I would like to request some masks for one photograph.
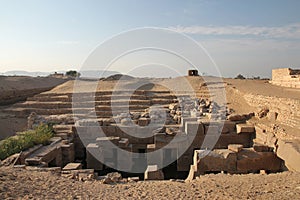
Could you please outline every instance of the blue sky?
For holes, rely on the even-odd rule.
[[[215,0],[181,1],[159,0],[145,1],[139,0],[115,1],[100,1],[42,0],[0,0],[0,72],[11,70],[44,71],[66,70],[72,68],[79,69],[89,55],[102,41],[118,33],[135,28],[149,26],[167,28],[186,34],[202,44],[217,64],[223,76],[234,76],[239,73],[249,76],[270,76],[271,69],[286,66],[300,68],[300,1],[294,0],[254,0],[250,1],[230,0],[219,1]],[[122,65],[122,61],[117,64]]]

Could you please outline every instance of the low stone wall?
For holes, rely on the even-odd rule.
[[[276,112],[278,113],[277,120],[288,125],[292,127],[295,127],[299,125],[300,121],[300,101],[298,100],[285,98],[273,97],[266,96],[262,95],[252,94],[244,94],[244,98],[249,105],[257,108],[257,112],[258,111],[263,108],[268,108],[270,112]]]

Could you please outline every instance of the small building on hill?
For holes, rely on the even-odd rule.
[[[49,75],[49,77],[58,78],[64,78],[64,74],[63,73],[59,73],[55,72],[55,73]]]

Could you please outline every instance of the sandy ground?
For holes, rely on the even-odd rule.
[[[267,80],[251,80],[247,79],[243,80],[235,79],[224,79],[224,82],[229,83],[231,87],[235,87],[240,91],[246,93],[258,94],[268,96],[287,98],[300,100],[300,89],[283,87],[270,84]]]
[[[51,89],[56,86],[61,84],[67,81],[68,79],[48,77],[38,77],[16,76],[0,76],[0,105],[3,106],[12,104],[17,102],[26,100],[26,98],[34,95]]]
[[[187,183],[168,181],[142,181],[138,182],[109,185],[103,184],[98,181],[92,181],[82,182],[52,174],[49,172],[32,172],[32,171],[2,167],[0,170],[0,199],[282,199],[300,199],[300,173],[284,172],[285,173],[264,175],[258,174],[239,175],[213,174],[205,175],[200,178]]]
[[[42,88],[46,88],[53,87],[65,82],[66,80],[64,79],[48,77],[38,77],[18,76],[0,76],[0,94],[2,94],[7,91],[12,90],[22,90],[29,89]]]

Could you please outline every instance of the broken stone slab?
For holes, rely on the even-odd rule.
[[[162,171],[163,170],[158,169],[158,166],[156,165],[148,165],[148,166],[144,174],[144,179],[147,180],[162,180],[164,179],[164,175]]]
[[[277,143],[278,146],[277,151],[277,156],[284,160],[285,165],[289,170],[294,171],[300,172],[300,159],[299,142],[298,144],[294,141],[283,140],[279,139]]]
[[[71,170],[75,170],[82,169],[82,164],[80,163],[69,163],[61,170],[66,171]]]
[[[268,152],[272,151],[272,148],[271,148],[266,145],[258,144],[254,144],[253,147],[254,151],[259,152]]]
[[[109,178],[114,182],[116,183],[122,180],[122,175],[120,173],[116,172],[111,172],[113,173],[108,173],[107,176]]]
[[[237,124],[236,126],[237,134],[242,133],[254,133],[255,131],[255,130],[254,126],[245,124]]]
[[[237,153],[241,151],[243,149],[243,145],[239,144],[231,144],[229,145],[228,146],[228,150],[230,150]]]
[[[129,141],[128,138],[121,138],[119,142],[119,146],[122,147],[126,147],[129,145]]]
[[[138,182],[140,180],[139,177],[128,177],[128,182]]]
[[[227,117],[229,121],[243,121],[247,120],[247,117],[243,115],[233,114],[232,114]]]

